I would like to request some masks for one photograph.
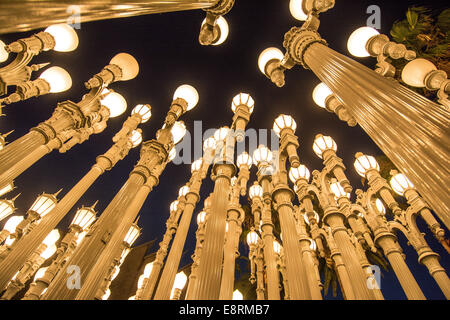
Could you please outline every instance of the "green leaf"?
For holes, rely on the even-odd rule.
[[[450,30],[450,8],[445,10],[438,16],[437,23],[437,25],[443,32],[448,33]]]
[[[414,30],[417,24],[419,18],[419,14],[417,12],[410,9],[409,9],[406,14],[409,25],[411,30]]]

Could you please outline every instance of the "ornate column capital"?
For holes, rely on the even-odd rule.
[[[284,36],[283,46],[287,52],[285,58],[281,64],[288,66],[288,68],[292,67],[292,63],[299,64],[304,68],[309,70],[309,68],[304,59],[304,55],[307,50],[311,45],[315,43],[319,43],[327,45],[327,42],[322,38],[318,32],[314,30],[296,27],[292,27]]]

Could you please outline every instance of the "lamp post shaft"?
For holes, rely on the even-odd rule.
[[[0,29],[2,33],[22,32],[40,28],[44,28],[50,25],[59,23],[76,24],[92,21],[129,17],[149,14],[198,9],[206,9],[212,7],[220,1],[216,0],[140,0],[136,1],[126,0],[98,0],[94,2],[89,0],[57,0],[53,1],[43,0],[19,0],[12,2],[3,0],[0,4]],[[23,10],[28,6],[32,6],[33,10]]]
[[[444,107],[434,103],[394,81],[387,79],[349,58],[342,55],[320,43],[313,43],[304,51],[304,62],[335,94],[345,105],[350,113],[364,130],[397,167],[401,169],[414,184],[420,193],[427,201],[449,229],[450,227],[450,195],[444,186],[450,185],[450,170],[448,166],[450,150],[450,137],[448,133],[449,113]]]

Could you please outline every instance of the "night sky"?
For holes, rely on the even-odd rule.
[[[154,138],[157,129],[161,127],[176,87],[187,82],[198,90],[200,97],[199,105],[181,118],[192,131],[194,121],[202,120],[203,130],[231,125],[233,114],[230,107],[232,98],[240,92],[250,93],[257,103],[248,128],[271,129],[275,118],[280,114],[288,114],[294,117],[298,126],[296,133],[300,143],[298,151],[302,162],[311,170],[322,168],[322,161],[313,153],[312,146],[315,135],[319,133],[332,136],[338,145],[338,153],[348,168],[346,172],[354,188],[362,188],[360,179],[353,168],[354,154],[358,151],[376,156],[383,154],[360,127],[350,128],[336,116],[316,106],[312,99],[312,91],[319,81],[312,72],[297,67],[287,72],[285,88],[278,88],[259,72],[257,61],[260,52],[270,46],[282,47],[283,35],[290,27],[301,24],[290,15],[288,0],[280,1],[237,0],[234,8],[226,17],[231,31],[226,42],[220,46],[204,47],[198,43],[199,27],[206,14],[202,11],[189,11],[85,23],[77,31],[81,43],[76,51],[68,53],[46,52],[33,59],[33,63],[50,62],[69,71],[73,80],[73,86],[68,92],[53,94],[10,105],[3,110],[7,116],[0,118],[0,133],[16,130],[7,138],[10,142],[27,133],[30,128],[49,118],[57,102],[66,100],[79,101],[87,91],[82,84],[101,70],[116,53],[125,52],[132,54],[140,63],[140,72],[137,78],[126,82],[118,82],[109,86],[127,98],[128,110],[120,117],[111,119],[106,130],[64,154],[55,151],[40,161],[16,179],[17,189],[8,195],[9,199],[19,192],[23,193],[16,202],[17,214],[24,214],[39,193],[53,193],[64,187],[61,197],[84,175],[95,162],[95,158],[111,146],[113,137],[136,104],[147,103],[151,105],[153,115],[149,122],[141,126],[145,140]],[[381,7],[382,33],[388,34],[393,22],[404,18],[407,7],[414,4],[440,7],[439,1],[383,1],[373,0],[347,1],[339,0],[332,10],[320,15],[321,21],[320,33],[336,51],[349,55],[346,48],[347,38],[355,29],[366,24],[368,6],[376,4]],[[169,205],[177,196],[179,190],[190,178],[190,164],[177,165],[169,164],[161,177],[159,186],[150,194],[141,211],[140,225],[144,230],[136,245],[155,239],[161,241],[169,211]],[[100,214],[122,186],[139,157],[139,149],[135,149],[111,171],[100,177],[62,222],[60,227],[65,229],[73,217],[76,208],[99,201],[97,208]],[[424,266],[418,264],[416,252],[400,237],[401,244],[407,256],[407,262],[427,298],[438,299],[445,298]],[[382,277],[382,291],[386,299],[406,299],[393,271]],[[203,200],[196,207],[181,266],[188,264],[195,244],[196,215],[203,207]],[[440,254],[443,267],[450,271],[449,256],[431,235],[427,227],[419,222],[420,229],[428,234],[426,238],[431,248]],[[0,35],[0,39],[7,43],[30,35],[36,32]],[[208,176],[202,188],[203,199],[212,191],[213,186]],[[372,67],[375,59],[365,58],[358,61]],[[248,248],[241,246],[241,255],[248,255]],[[250,183],[257,177],[253,167]]]

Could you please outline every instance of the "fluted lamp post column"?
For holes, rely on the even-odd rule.
[[[138,105],[133,109],[132,114],[125,122],[120,132],[114,136],[115,144],[103,154],[97,157],[96,162],[87,173],[79,181],[61,200],[58,205],[53,208],[49,214],[42,218],[38,226],[31,231],[27,236],[26,241],[21,241],[16,245],[16,249],[12,251],[6,260],[0,263],[0,267],[3,271],[0,277],[0,287],[4,286],[9,277],[23,264],[27,256],[34,250],[37,245],[45,236],[49,231],[56,227],[59,222],[65,217],[70,210],[83,195],[103,173],[112,169],[118,162],[126,157],[132,148],[137,147],[142,139],[140,129],[136,129],[139,123],[144,123],[148,121],[151,115],[151,110],[149,105]]]
[[[68,232],[62,240],[56,252],[56,256],[51,265],[45,268],[40,275],[36,274],[34,280],[29,289],[22,300],[39,300],[41,295],[51,282],[59,271],[64,263],[71,255],[76,248],[79,242],[83,237],[82,233],[86,231],[96,219],[95,204],[91,207],[83,207],[77,210],[76,214],[70,226],[69,234]]]
[[[210,11],[214,13],[217,11],[220,13],[223,7],[227,7],[229,3],[234,3],[234,0],[99,0],[94,3],[90,1],[68,0],[54,0],[50,8],[45,0],[18,0],[14,2],[0,3],[0,27],[1,33],[23,32],[34,29],[42,28],[54,23],[66,23],[78,25],[85,22],[109,19],[130,17],[151,14],[188,10],[201,9]],[[24,13],[24,8],[32,6],[33,10],[26,10]]]
[[[60,235],[57,229],[54,229],[44,240],[28,259],[22,267],[14,277],[8,285],[6,289],[1,298],[3,300],[9,300],[13,298],[20,290],[24,288],[25,284],[34,274],[46,260],[52,256],[57,250],[55,243],[60,239]]]
[[[253,284],[256,280],[257,286],[256,292],[257,296],[257,300],[265,300],[265,291],[264,276],[264,263],[263,256],[261,250],[261,240],[258,234],[255,232],[253,226],[250,231],[247,235],[247,243],[250,249],[249,254],[249,258],[251,266],[251,275],[249,281]],[[256,272],[256,277],[254,276]]]
[[[277,267],[276,256],[273,250],[273,243],[275,239],[273,233],[274,226],[272,220],[272,199],[271,194],[273,187],[271,182],[272,180],[271,171],[272,152],[267,148],[263,146],[259,146],[253,153],[253,160],[258,168],[257,178],[261,186],[256,184],[250,188],[249,193],[252,200],[255,199],[255,204],[262,200],[261,205],[260,216],[255,219],[255,227],[257,223],[261,230],[262,240],[264,244],[263,247],[264,259],[266,267],[267,281],[267,300],[280,300],[279,280],[279,273]]]
[[[391,193],[392,192],[387,182],[383,179],[379,173],[379,165],[374,157],[361,154],[358,153],[354,166],[359,175],[367,179],[370,187],[366,193],[362,193],[362,191],[357,192],[358,197],[357,202],[367,209],[367,215],[365,218],[369,227],[373,231],[375,243],[382,249],[401,285],[408,299],[415,300],[424,300],[426,299],[423,293],[405,261],[396,236],[389,230],[385,216],[386,210],[381,200],[376,198],[378,194],[392,211],[395,215],[399,215],[401,211]]]
[[[324,1],[313,0],[321,9],[306,9],[304,5],[295,7],[302,12],[305,22],[301,28],[295,27],[285,34],[283,45],[287,51],[285,55],[271,51],[261,56],[260,63],[264,74],[281,87],[284,83],[284,71],[298,65],[311,70],[324,82],[346,107],[351,115],[361,127],[390,159],[399,168],[410,178],[421,194],[449,228],[450,226],[450,195],[443,186],[450,185],[450,173],[448,165],[450,138],[447,131],[449,119],[448,110],[416,93],[345,56],[327,47],[326,41],[317,32],[319,25],[318,13],[328,10],[334,6],[334,1]],[[366,43],[374,34],[361,36],[355,43],[364,50]]]
[[[84,86],[91,91],[83,97],[80,102],[76,103],[69,101],[59,103],[51,117],[34,128],[28,133],[0,150],[0,186],[5,185],[16,177],[30,166],[49,152],[48,148],[40,148],[51,142],[51,148],[62,148],[61,151],[66,150],[76,144],[81,143],[88,139],[91,134],[102,132],[106,127],[106,123],[109,118],[122,114],[126,108],[126,101],[118,93],[108,90],[107,86],[113,82],[130,80],[136,77],[139,71],[139,66],[137,62],[130,54],[121,53],[116,55],[102,71],[91,78]],[[59,141],[51,141],[61,139],[60,144],[54,144]]]
[[[208,221],[208,227],[205,233],[205,240],[199,267],[198,291],[194,299],[202,299],[217,300],[220,294],[221,272],[223,260],[223,247],[225,239],[225,229],[230,189],[230,183],[231,177],[235,174],[236,168],[233,163],[234,157],[234,149],[235,141],[242,142],[245,136],[244,132],[254,108],[254,100],[247,94],[239,94],[233,99],[232,108],[235,113],[233,119],[233,123],[231,128],[236,134],[231,134],[224,128],[217,130],[214,136],[219,147],[224,147],[217,156],[216,160],[213,165],[212,172],[215,182],[214,191],[212,197],[211,214]]]

